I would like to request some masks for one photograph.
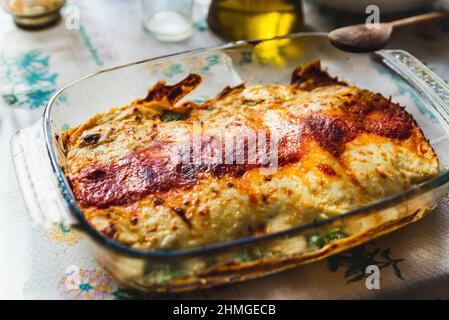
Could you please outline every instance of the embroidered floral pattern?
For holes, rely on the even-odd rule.
[[[56,82],[58,75],[50,70],[50,56],[36,50],[23,53],[9,59],[3,55],[0,56],[0,61],[3,66],[2,73],[4,84],[1,93],[4,100],[8,105],[32,108],[36,108],[44,106],[56,90],[57,86]]]
[[[200,32],[205,32],[209,30],[207,22],[204,20],[199,20],[194,23],[194,25],[196,30]]]
[[[180,293],[166,294],[165,295],[145,293],[132,289],[118,286],[109,276],[102,272],[95,270],[83,269],[75,265],[72,265],[66,268],[66,274],[58,281],[58,290],[62,298],[73,300],[96,300],[107,299],[126,300],[171,299],[178,299],[182,297]]]
[[[67,132],[70,128],[70,126],[66,123],[64,123],[62,127],[62,131],[65,132]]]
[[[117,60],[119,56],[118,52],[115,50],[112,39],[113,35],[112,35],[98,23],[97,17],[91,14],[91,12],[82,4],[72,4],[80,10],[83,17],[80,21],[79,29],[79,34],[90,53],[95,63],[98,67],[102,67],[108,62]]]
[[[147,69],[153,72],[158,72],[162,73],[165,77],[170,78],[180,75],[186,75],[189,73],[196,73],[204,75],[210,71],[212,67],[220,64],[221,60],[219,54],[214,54],[204,57],[187,57],[183,63],[172,63],[168,61],[157,63],[150,63],[146,65]]]
[[[80,239],[81,241],[81,234],[78,232],[68,227],[63,226],[59,226],[54,228],[48,232],[48,237],[52,240],[62,244],[72,245],[76,244]]]
[[[379,269],[392,268],[397,278],[404,280],[399,265],[405,259],[395,259],[391,257],[391,248],[387,248],[375,247],[372,251],[367,248],[369,246],[374,246],[374,243],[370,243],[365,245],[361,245],[357,247],[340,254],[334,255],[327,259],[329,271],[336,272],[341,268],[345,269],[344,278],[347,279],[347,283],[355,282],[363,279],[367,276],[366,269],[369,265],[377,265]]]
[[[111,278],[99,271],[93,270],[82,269],[77,266],[69,266],[66,270],[66,275],[59,280],[58,286],[58,290],[64,298],[74,300],[97,300],[101,299],[112,298],[112,293],[114,289],[115,285]]]
[[[172,64],[164,71],[164,75],[170,78],[171,78],[177,75],[186,73],[181,64]]]

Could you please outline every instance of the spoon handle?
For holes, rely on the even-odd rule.
[[[428,22],[449,19],[449,12],[431,12],[433,13],[429,13],[421,15],[411,17],[394,21],[387,23],[389,24],[393,27],[399,27],[411,25]]]

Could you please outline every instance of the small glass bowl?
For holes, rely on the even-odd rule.
[[[60,10],[66,2],[65,0],[2,0],[1,3],[4,9],[13,16],[14,21],[17,26],[27,29],[40,29],[55,24],[61,17]]]

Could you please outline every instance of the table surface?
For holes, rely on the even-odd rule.
[[[105,67],[194,48],[209,46],[224,42],[209,31],[204,21],[208,0],[196,1],[194,15],[196,31],[192,39],[179,43],[160,43],[142,29],[139,1],[118,0],[68,1],[69,6],[66,10],[79,9],[81,21],[80,29],[67,29],[64,19],[58,26],[42,31],[24,31],[15,27],[7,13],[0,12],[0,160],[0,223],[0,299],[97,299],[156,298],[125,289],[113,281],[99,266],[89,252],[91,248],[85,236],[67,228],[57,228],[45,231],[32,226],[24,205],[12,164],[9,143],[14,132],[40,119],[46,101],[57,88],[81,76]],[[248,282],[205,291],[172,296],[172,298],[260,299],[277,298],[291,299],[324,298],[434,298],[449,299],[449,240],[447,233],[449,226],[449,205],[444,201],[426,218],[399,231],[327,260]],[[415,55],[445,80],[449,81],[449,23],[436,26],[402,31],[394,36],[389,47],[405,49]],[[306,23],[311,30],[327,31],[337,26],[359,21],[353,15],[337,14],[329,9],[316,6],[310,1],[305,1]],[[368,290],[365,285],[365,269],[367,264],[378,264],[381,268],[381,290]],[[440,1],[437,6],[449,6],[448,1]]]

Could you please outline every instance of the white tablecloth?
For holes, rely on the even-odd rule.
[[[81,15],[81,29],[69,31],[63,22],[48,30],[32,32],[17,29],[6,12],[0,14],[0,135],[0,298],[55,299],[94,299],[153,298],[119,287],[92,258],[86,237],[70,229],[41,230],[32,226],[24,206],[13,168],[9,144],[13,133],[39,119],[46,101],[57,88],[78,77],[105,67],[197,47],[209,46],[223,42],[208,31],[204,19],[207,9],[207,0],[195,3],[196,33],[191,39],[180,43],[159,43],[143,30],[140,18],[139,1],[121,0],[75,0],[68,3],[79,7]],[[382,298],[389,297],[449,299],[449,206],[444,200],[428,217],[399,231],[353,250],[323,261],[261,279],[212,290],[173,296],[177,298],[237,298],[254,299],[277,298],[295,299],[314,298]],[[390,47],[406,49],[425,62],[445,80],[449,80],[449,24],[430,30],[418,29],[396,35]],[[326,30],[338,24],[350,23],[352,17],[336,16],[331,10],[317,7],[306,0],[306,21],[313,29]],[[369,264],[378,264],[381,268],[381,290],[368,290],[365,285],[365,267]]]

